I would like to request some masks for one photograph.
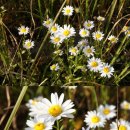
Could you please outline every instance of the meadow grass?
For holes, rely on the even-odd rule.
[[[25,104],[28,100],[40,95],[49,98],[52,92],[57,92],[58,94],[65,93],[65,99],[70,99],[74,102],[76,111],[74,121],[73,119],[69,120],[65,119],[59,120],[52,126],[57,130],[67,129],[71,130],[74,129],[79,130],[82,126],[86,127],[84,122],[85,114],[90,111],[95,110],[101,105],[112,104],[116,106],[117,111],[116,115],[117,119],[123,118],[129,121],[128,119],[129,115],[126,109],[122,117],[122,111],[119,105],[123,100],[130,100],[128,92],[130,88],[122,87],[121,86],[130,86],[129,80],[130,68],[129,57],[129,36],[128,32],[123,32],[123,26],[129,26],[129,2],[125,0],[113,0],[107,1],[99,0],[81,0],[77,1],[65,0],[53,0],[45,1],[47,0],[29,1],[18,1],[12,0],[12,5],[9,0],[6,4],[4,0],[0,2],[1,7],[0,10],[0,43],[1,41],[0,50],[0,73],[1,91],[0,93],[2,106],[0,124],[4,130],[12,129],[17,130],[24,129],[26,125],[25,122],[26,119],[20,119],[23,121],[21,129],[18,120],[13,120],[15,116],[17,119],[17,113],[21,106]],[[55,23],[58,23],[61,27],[65,24],[73,26],[76,31],[75,38],[70,36],[64,39],[63,43],[58,46],[50,42],[51,30]],[[109,75],[102,77],[102,72],[95,70],[88,66],[91,61],[93,56],[100,59],[104,66],[108,62],[109,68],[114,66],[114,71]],[[78,34],[84,23],[86,20],[94,21],[94,27],[93,31],[90,31],[89,37],[84,37]],[[80,50],[78,46],[78,42],[83,39],[87,39],[89,46],[94,46],[94,52],[89,56],[84,53],[83,49]],[[18,36],[18,29],[16,29],[22,25],[28,26],[30,30],[29,35]],[[62,10],[67,5],[74,6],[74,12],[72,16],[64,16]],[[23,46],[29,37],[34,43],[34,48],[26,50]],[[43,26],[43,22],[49,18],[53,18],[53,22],[48,29]],[[96,40],[96,31],[103,32],[103,39],[99,40]],[[112,43],[108,40],[111,35],[113,35],[118,39],[117,42]],[[97,18],[99,16],[105,17],[105,21],[98,21]],[[103,128],[97,128],[100,130],[109,128],[108,124]],[[79,86],[73,90],[68,88],[74,86]],[[60,50],[64,54],[57,53]],[[123,95],[119,94],[123,93]]]

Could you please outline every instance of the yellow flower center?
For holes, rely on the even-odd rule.
[[[93,124],[94,123],[98,123],[100,120],[101,119],[97,116],[93,116],[91,120]]]
[[[66,30],[62,33],[66,36],[68,36],[70,33],[70,31],[68,30]]]
[[[34,130],[44,130],[45,129],[45,125],[42,123],[38,123],[34,126]]]
[[[108,67],[104,67],[103,70],[104,73],[109,73],[109,71],[110,71]]]
[[[67,9],[66,12],[68,14],[71,12],[70,9]]]
[[[31,47],[31,42],[27,42],[26,45],[28,48]]]
[[[88,33],[85,31],[86,30],[82,31],[82,35],[86,35]]]
[[[91,48],[87,48],[89,49],[86,49],[87,54],[88,53],[92,53],[92,52]]]
[[[21,28],[21,32],[24,33],[26,32],[26,28]]]
[[[123,31],[127,31],[128,30],[128,26],[124,26],[123,29]]]
[[[54,43],[55,41],[56,43],[60,41],[60,38],[59,37],[55,37],[54,39]]]
[[[48,19],[46,22],[47,26],[48,25],[51,23]]]
[[[57,105],[53,105],[49,108],[48,112],[49,110],[49,114],[55,117],[56,117],[62,113],[62,109],[61,106]]]
[[[91,27],[92,24],[91,23],[87,23],[86,25],[87,27]]]
[[[111,111],[107,108],[103,110],[103,113],[106,115],[108,115],[110,112]]]
[[[127,130],[126,126],[122,125],[120,125],[119,128],[119,130]]]
[[[55,70],[56,69],[56,65],[52,65],[51,68],[51,70]]]
[[[71,51],[71,52],[76,53],[77,51],[77,49],[76,48],[72,48]]]
[[[35,105],[36,105],[37,101],[36,100],[32,100],[32,104]]]
[[[58,31],[57,30],[57,27],[54,26],[50,29],[54,32]]]
[[[97,33],[95,36],[96,38],[97,39],[101,38],[101,34]]]
[[[124,106],[124,109],[129,109],[129,104],[127,102]]]
[[[130,31],[128,31],[127,34],[130,35]]]
[[[118,40],[114,37],[109,40],[112,42],[116,42]]]
[[[91,64],[92,67],[97,67],[98,65],[99,64],[95,61],[91,62]]]

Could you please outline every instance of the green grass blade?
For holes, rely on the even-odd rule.
[[[107,22],[105,29],[105,34],[107,31],[109,26],[114,12],[117,2],[117,0],[113,0],[112,5],[111,3],[111,8]]]
[[[23,86],[23,88],[19,96],[17,101],[11,114],[5,127],[4,130],[9,130],[10,126],[15,115],[21,103],[26,92],[28,88],[28,86]]]

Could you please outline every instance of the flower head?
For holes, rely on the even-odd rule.
[[[75,33],[76,33],[74,28],[72,27],[69,26],[71,25],[64,25],[62,29],[62,26],[59,30],[59,35],[60,33],[63,38],[68,38],[75,35]]]
[[[22,25],[22,26],[18,28],[19,32],[19,35],[25,35],[29,33],[29,28]]]
[[[94,32],[92,34],[94,40],[101,41],[103,39],[104,35],[102,32],[98,31]]]
[[[104,117],[99,113],[95,111],[91,111],[86,114],[88,115],[85,115],[86,117],[84,121],[90,128],[103,127],[104,127],[105,121],[106,121]]]
[[[63,41],[64,40],[62,36],[58,33],[55,34],[50,36],[51,42],[56,45],[60,45]]]
[[[49,99],[44,98],[40,104],[38,104],[36,105],[40,108],[43,108],[41,109],[34,109],[33,114],[38,114],[37,111],[39,110],[40,112],[39,113],[38,117],[39,116],[46,119],[47,118],[48,120],[52,120],[53,121],[61,119],[61,117],[73,118],[74,116],[73,117],[73,112],[75,112],[75,109],[71,108],[74,106],[73,102],[70,101],[72,100],[68,100],[63,103],[64,98],[64,94],[62,93],[59,98],[57,93],[52,93],[51,96],[51,101],[47,100]]]
[[[24,48],[29,49],[33,48],[34,46],[34,41],[32,41],[28,39],[29,40],[26,40],[23,46]]]
[[[69,50],[70,54],[76,56],[77,55],[79,51],[77,47],[71,47]]]
[[[48,19],[45,21],[43,21],[43,26],[48,27],[46,28],[50,28],[52,26],[53,20],[49,18],[50,19]]]
[[[52,71],[58,71],[59,70],[59,66],[57,62],[56,64],[51,65],[50,68]]]
[[[36,105],[38,102],[42,101],[43,97],[41,96],[36,97],[38,98],[30,99],[26,105],[28,108],[32,108],[31,107]]]
[[[89,37],[90,33],[87,29],[84,28],[80,29],[79,34],[79,35],[84,38],[85,37]]]
[[[106,104],[105,106],[101,105],[98,107],[98,112],[104,117],[109,120],[110,119],[116,116],[116,112],[115,108],[117,108],[113,105],[110,105]]]
[[[84,24],[83,24],[86,29],[91,30],[94,26],[94,22],[89,20],[87,21],[85,21]]]
[[[63,51],[61,50],[56,50],[58,51],[54,51],[54,54],[61,56],[63,55]]]
[[[109,63],[104,64],[106,63],[104,63],[100,70],[101,76],[102,77],[106,77],[110,78],[113,74],[114,70],[114,68],[107,64]]]
[[[88,42],[86,39],[84,40],[82,40],[78,42],[77,47],[80,47],[78,48],[82,49],[87,46]]]
[[[85,56],[86,55],[88,57],[93,56],[95,51],[94,47],[93,46],[89,47],[91,46],[87,46],[85,47],[84,47],[83,51]]]
[[[88,65],[87,65],[90,70],[96,72],[100,71],[101,67],[102,67],[102,63],[100,59],[98,58],[94,58],[94,57],[88,60]]]
[[[117,120],[116,122],[112,122],[110,125],[110,130],[130,130],[130,123],[124,120],[118,120],[120,121]]]
[[[127,32],[130,28],[129,26],[124,26],[122,30],[123,32]]]
[[[36,117],[33,119],[27,120],[26,125],[27,123],[28,128],[24,129],[27,130],[51,130],[54,123],[53,121],[44,119],[45,118],[40,118]]]
[[[54,24],[51,28],[50,30],[51,34],[57,33],[59,30],[60,26],[58,24]]]
[[[118,39],[118,38],[112,35],[108,37],[108,40],[112,43],[117,43]]]
[[[65,16],[72,16],[74,9],[72,6],[67,6],[65,7],[64,7],[62,11]]]
[[[120,105],[121,108],[126,110],[130,110],[130,103],[129,102],[124,100]]]
[[[105,18],[101,16],[99,16],[98,15],[97,20],[101,22],[105,20]]]

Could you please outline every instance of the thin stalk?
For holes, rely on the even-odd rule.
[[[112,6],[110,11],[109,15],[106,26],[105,30],[105,34],[107,31],[109,26],[114,12],[117,2],[117,0],[113,0],[112,4],[110,5]]]
[[[96,104],[96,108],[98,108],[98,102],[97,95],[95,89],[95,87],[93,85],[92,88],[91,88],[93,92],[95,99]]]
[[[118,11],[119,9],[117,17],[118,19],[121,14],[121,12],[123,8],[125,1],[126,0],[119,0],[119,6]]]
[[[23,86],[22,90],[15,105],[13,110],[11,114],[5,127],[4,130],[9,130],[9,128],[16,113],[19,107],[26,92],[28,88],[28,86]]]
[[[88,16],[89,8],[89,0],[86,0],[86,20],[88,20],[89,14]]]
[[[95,0],[94,3],[93,9],[92,12],[92,17],[93,15],[93,14],[97,5],[97,1],[99,0]]]
[[[57,130],[60,130],[59,121],[57,119],[56,123],[57,125],[56,129],[57,127]]]
[[[42,19],[43,17],[41,9],[41,2],[42,1],[38,0],[38,6],[40,15],[41,21],[42,24]]]

